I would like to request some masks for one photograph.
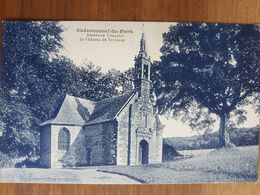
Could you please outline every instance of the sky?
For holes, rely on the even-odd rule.
[[[61,53],[69,58],[78,66],[83,66],[84,61],[92,62],[96,65],[101,67],[103,72],[107,72],[109,69],[114,68],[121,71],[124,71],[131,67],[134,67],[134,57],[138,54],[142,32],[145,32],[146,47],[151,60],[160,60],[160,49],[163,43],[162,34],[164,32],[168,32],[169,26],[177,24],[176,23],[162,22],[117,22],[75,21],[60,22],[65,30],[62,34],[64,48]],[[165,125],[163,137],[181,137],[194,135],[198,132],[193,132],[189,126],[178,120],[161,116],[161,120],[164,126]],[[247,116],[248,120],[242,125],[239,127],[251,127],[256,126],[259,122],[259,116],[253,112],[251,108],[247,107]],[[214,129],[218,131],[218,120],[214,125]]]

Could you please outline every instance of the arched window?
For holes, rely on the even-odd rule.
[[[70,140],[70,133],[68,129],[64,128],[63,128],[59,131],[58,138],[58,149],[60,150],[64,150],[68,151],[69,150]]]
[[[145,64],[144,67],[144,79],[148,79],[148,73],[149,75],[148,70],[148,65]]]

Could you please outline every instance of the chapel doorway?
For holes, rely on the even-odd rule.
[[[141,140],[139,144],[139,164],[148,164],[148,151],[149,153],[148,148],[148,142],[145,140]]]

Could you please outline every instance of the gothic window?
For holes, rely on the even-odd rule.
[[[148,65],[145,64],[144,67],[144,78],[147,79],[148,79]]]
[[[69,150],[70,140],[70,134],[68,129],[64,128],[63,128],[59,131],[58,138],[58,149],[60,150],[64,150],[68,151]]]

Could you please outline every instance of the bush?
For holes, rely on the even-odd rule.
[[[14,167],[14,163],[13,162],[8,155],[1,153],[0,154],[0,167],[3,168],[7,168]]]
[[[15,168],[39,168],[40,166],[40,158],[38,157],[31,157],[29,158],[28,158],[22,161],[15,164]]]
[[[181,154],[176,151],[174,147],[165,142],[163,142],[163,161],[170,161],[177,157],[182,156]]]

